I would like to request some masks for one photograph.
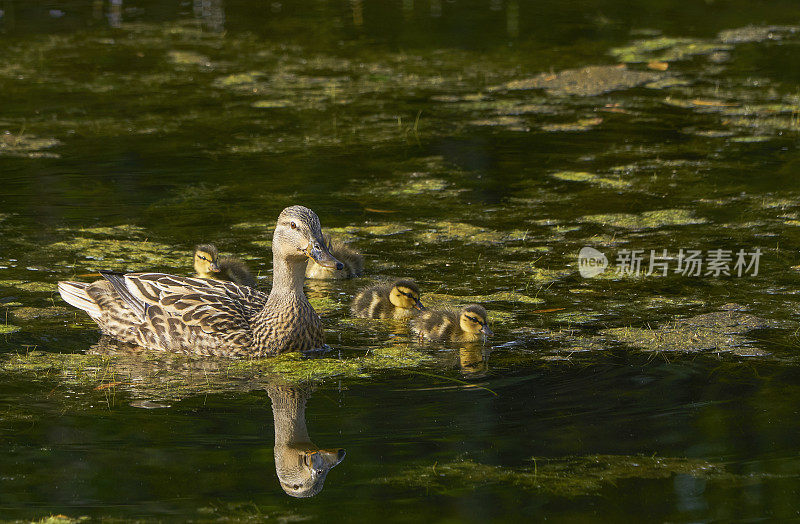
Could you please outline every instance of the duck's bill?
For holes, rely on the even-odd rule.
[[[425,311],[427,308],[423,305],[419,299],[416,299],[414,307],[415,308],[421,311]]]
[[[340,270],[344,268],[344,264],[333,257],[323,243],[320,243],[320,248],[313,247],[311,243],[306,250],[306,255],[315,261],[320,266],[330,269]]]
[[[210,267],[210,271],[213,272],[220,272],[220,269],[218,265],[216,264],[212,264]]]
[[[487,336],[493,336],[494,334],[490,327],[488,325],[484,324],[481,329],[480,331],[486,335]]]

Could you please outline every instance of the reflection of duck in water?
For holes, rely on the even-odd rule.
[[[469,343],[459,348],[459,364],[461,373],[464,377],[475,378],[479,378],[485,376],[488,371],[488,352],[484,354],[484,349],[481,345],[473,343]]]
[[[311,442],[307,430],[305,418],[305,406],[310,392],[297,387],[273,385],[268,388],[268,393],[272,401],[275,433],[275,445],[274,449],[276,472],[283,490],[290,496],[303,498],[314,496],[322,490],[325,479],[330,469],[339,464],[345,456],[345,449],[321,449]]]

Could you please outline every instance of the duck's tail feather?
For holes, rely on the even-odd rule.
[[[136,314],[142,322],[145,318],[147,305],[131,293],[127,286],[124,273],[117,272],[106,270],[100,270],[100,274],[108,281],[123,300]]]
[[[58,281],[58,287],[59,293],[66,302],[73,306],[85,311],[93,318],[98,318],[103,314],[98,304],[88,295],[87,290],[89,283],[66,281]]]

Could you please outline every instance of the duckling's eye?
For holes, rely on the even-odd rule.
[[[467,318],[471,321],[475,323],[481,324],[481,325],[483,324],[480,320],[476,318],[471,316],[467,316]]]
[[[199,258],[204,261],[208,261],[209,260],[205,257],[201,255],[198,255],[198,259]]]
[[[290,222],[290,227],[293,229],[297,229],[297,224],[293,221]]]

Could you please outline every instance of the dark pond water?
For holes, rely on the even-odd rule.
[[[796,519],[800,510],[800,373],[796,284],[800,243],[800,10],[794,0],[762,2],[437,0],[264,2],[240,0],[47,2],[2,0],[0,12],[0,519],[27,521],[49,517],[163,521],[282,520],[490,521],[547,520],[727,521]],[[112,352],[86,315],[64,304],[54,288],[58,279],[91,279],[98,269],[190,273],[192,247],[204,241],[243,258],[269,288],[271,229],[280,210],[291,203],[314,208],[327,230],[364,253],[367,277],[350,281],[308,281],[307,292],[325,321],[330,352],[311,359],[293,355],[251,363]],[[352,319],[348,303],[359,289],[379,278],[416,278],[428,305],[484,304],[496,335],[484,345],[419,345],[402,323]],[[585,246],[607,268],[593,277],[578,258]],[[329,474],[311,478],[301,461],[322,461]]]

